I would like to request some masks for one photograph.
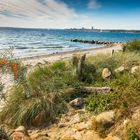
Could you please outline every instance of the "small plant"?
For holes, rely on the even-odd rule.
[[[96,95],[97,94],[89,96],[86,102],[86,109],[89,109],[87,110],[92,111],[96,114],[100,113],[104,111],[113,109],[114,108],[114,104],[113,99],[114,98],[113,94],[107,94],[109,95],[104,94],[100,94]]]
[[[139,140],[140,139],[138,135],[136,133],[133,128],[129,128],[128,131],[128,140]]]
[[[9,136],[1,126],[0,129],[0,139],[3,140],[11,140],[11,138]]]

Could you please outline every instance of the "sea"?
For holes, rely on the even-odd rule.
[[[92,40],[103,41],[124,42],[126,42],[135,39],[140,39],[140,33],[136,33],[132,32],[133,33],[115,32],[98,32],[79,30],[49,29],[33,29],[13,28],[0,28],[0,53],[1,53],[10,48],[12,48],[12,52],[15,57],[20,57],[20,58],[37,56],[51,54],[62,52],[72,51],[77,50],[92,48],[98,48],[103,46],[101,45],[91,44],[87,44],[72,42],[69,40],[74,39]]]

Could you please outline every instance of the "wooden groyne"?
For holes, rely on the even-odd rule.
[[[105,45],[117,43],[122,43],[120,42],[113,42],[107,41],[103,41],[89,40],[82,40],[76,39],[72,39],[71,42],[77,42],[81,43],[94,44],[98,44],[103,45],[101,44]]]

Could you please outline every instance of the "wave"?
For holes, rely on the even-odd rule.
[[[62,48],[67,48],[63,46],[47,46],[45,47],[15,47],[15,49],[56,49],[59,48],[57,49]]]

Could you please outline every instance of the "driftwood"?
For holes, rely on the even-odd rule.
[[[86,57],[86,54],[85,54],[82,56],[81,57],[78,63],[77,70],[77,76],[80,81],[82,76],[83,70],[83,69]]]
[[[112,92],[110,91],[114,91],[109,87],[82,87],[78,88],[69,88],[65,90],[66,95],[70,95],[70,96],[74,94],[79,92],[81,93],[85,93],[92,94],[90,93],[101,94],[106,94]]]

